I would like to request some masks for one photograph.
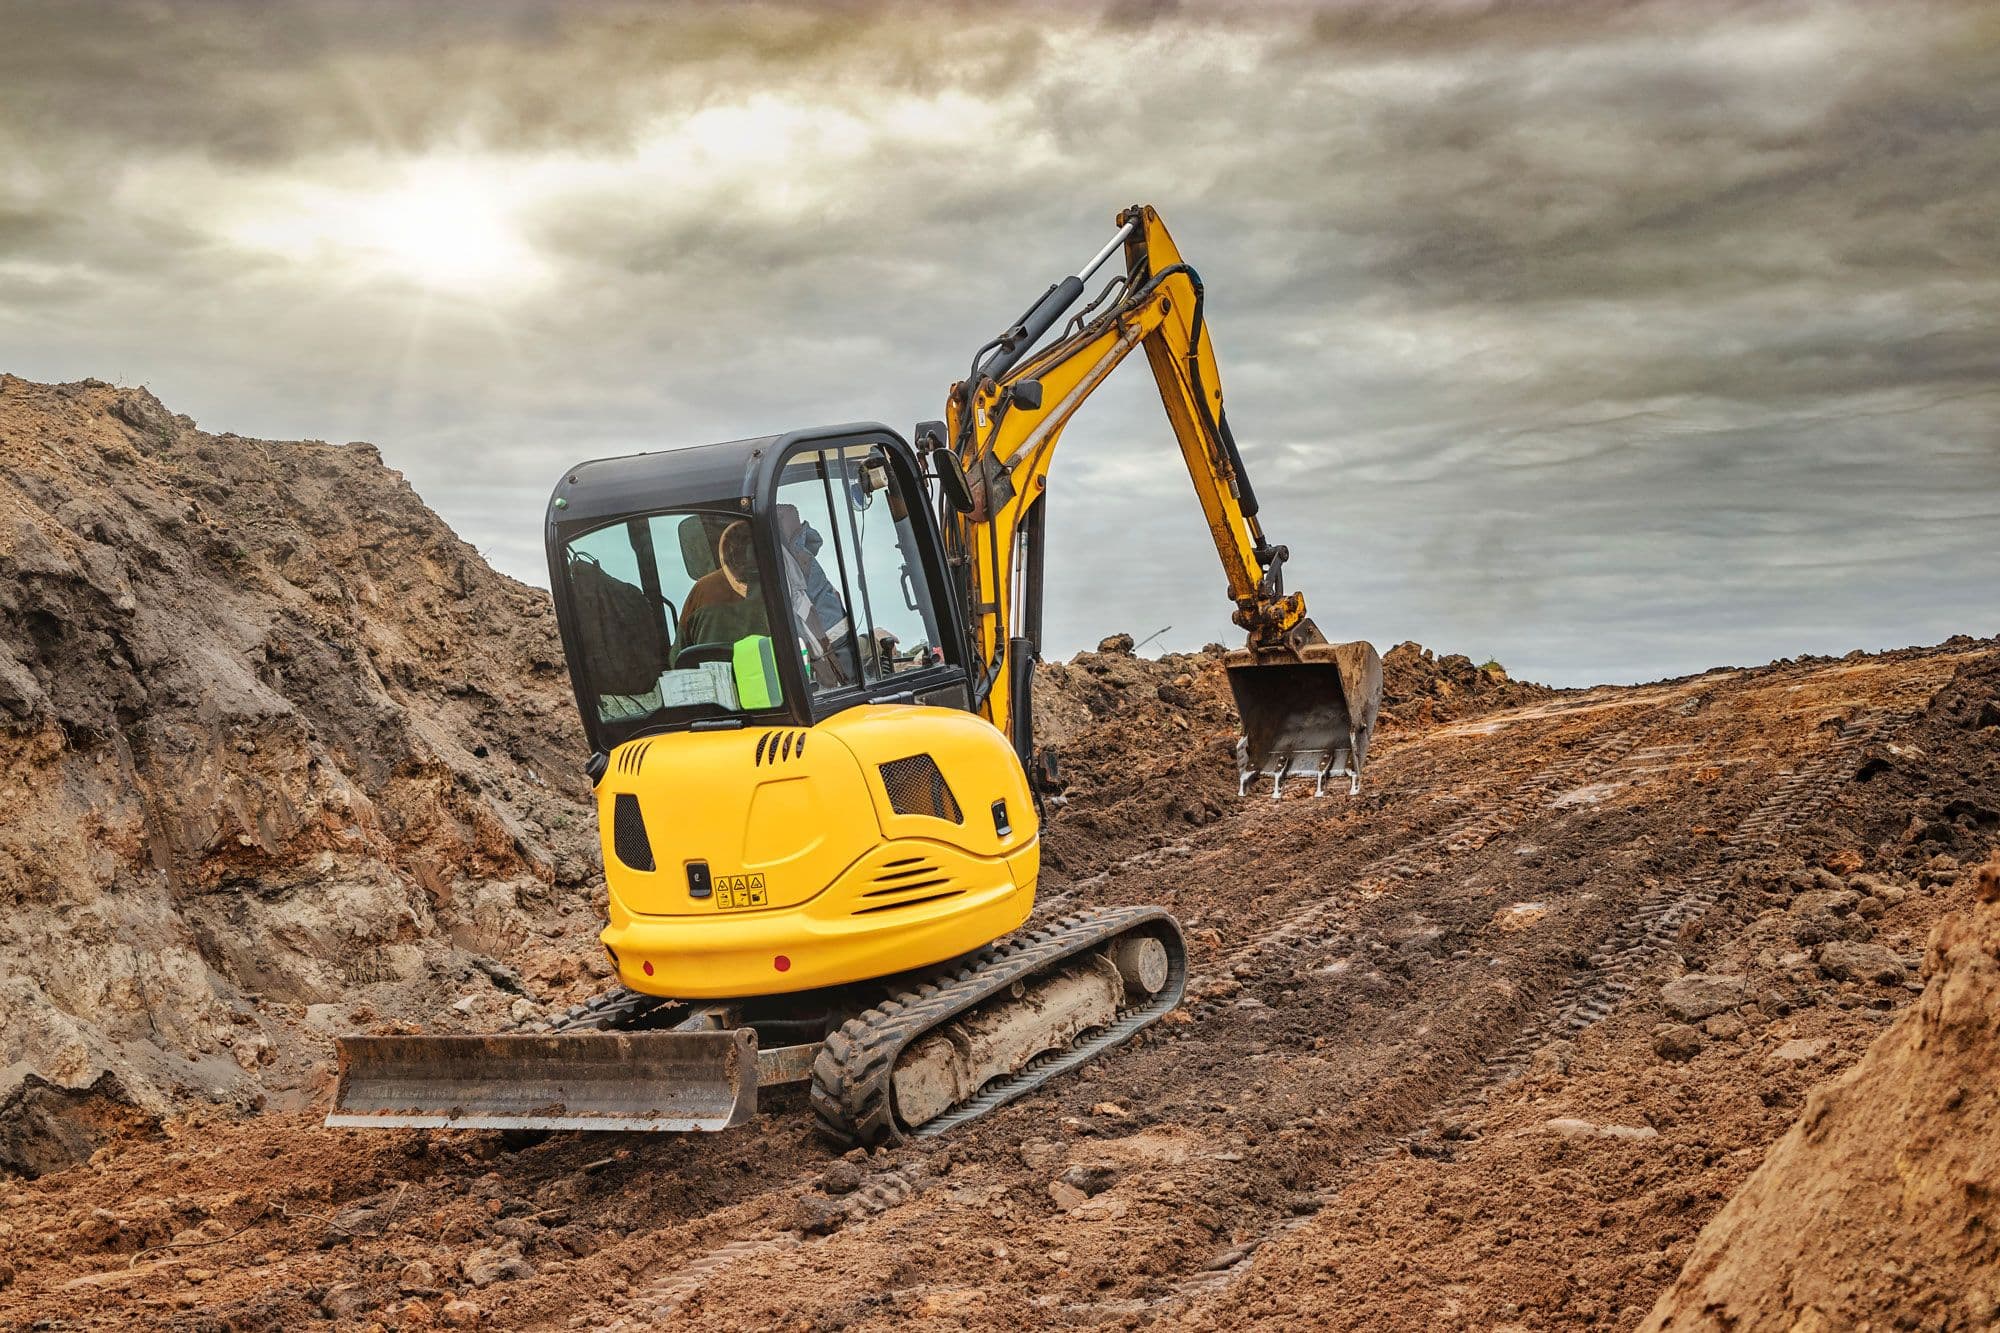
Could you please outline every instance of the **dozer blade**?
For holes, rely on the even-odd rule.
[[[1308,643],[1293,650],[1236,649],[1224,657],[1243,731],[1239,744],[1239,794],[1246,792],[1253,777],[1270,777],[1275,800],[1287,776],[1313,776],[1316,794],[1322,794],[1329,772],[1349,778],[1351,794],[1359,791],[1360,775],[1380,705],[1382,682],[1381,659],[1370,643],[1357,641],[1337,644]]]
[[[333,1109],[325,1121],[331,1127],[380,1127],[636,1131],[719,1131],[742,1123],[756,1115],[759,1055],[753,1030],[729,1031],[578,1032],[476,1036],[348,1036],[338,1040],[339,1074]]]

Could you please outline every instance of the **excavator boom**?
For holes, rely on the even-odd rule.
[[[1240,787],[1261,775],[1272,779],[1274,797],[1290,775],[1310,776],[1320,792],[1329,773],[1347,777],[1355,791],[1379,707],[1382,668],[1373,647],[1364,642],[1330,644],[1307,616],[1304,596],[1284,589],[1283,569],[1290,550],[1265,538],[1253,489],[1225,409],[1200,276],[1182,257],[1153,208],[1136,205],[1118,215],[1115,237],[1079,272],[1052,286],[1008,331],[982,348],[967,378],[952,388],[945,421],[934,424],[930,439],[967,479],[968,507],[941,515],[954,559],[965,571],[971,657],[987,669],[976,689],[979,710],[1011,737],[1025,765],[1035,767],[1030,673],[1039,653],[1045,492],[1056,448],[1073,415],[1133,349],[1143,347],[1225,577],[1246,644],[1225,660],[1244,730],[1239,755]],[[1048,344],[1033,347],[1081,297],[1092,277],[1122,250],[1124,267]]]

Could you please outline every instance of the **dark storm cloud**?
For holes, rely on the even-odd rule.
[[[1479,2],[1074,6],[131,3],[12,5],[0,51],[0,365],[26,375],[144,379],[174,407],[242,432],[374,438],[443,513],[510,572],[539,578],[538,515],[548,479],[574,457],[846,419],[931,417],[973,347],[1101,240],[1116,207],[1155,201],[1206,278],[1232,411],[1292,570],[1328,630],[1459,647],[1548,679],[1631,678],[1731,661],[1992,630],[1999,467],[1994,217],[2000,208],[2000,24],[1979,4]],[[1073,426],[1055,478],[1053,648],[1173,623],[1173,647],[1228,635],[1219,574],[1138,361]]]

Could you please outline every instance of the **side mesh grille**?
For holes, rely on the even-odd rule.
[[[655,869],[654,857],[636,796],[626,793],[617,795],[614,800],[613,839],[614,851],[619,861],[633,870],[650,872]]]
[[[955,823],[963,823],[963,814],[935,761],[926,753],[880,764],[880,773],[894,811],[899,814],[927,816]]]

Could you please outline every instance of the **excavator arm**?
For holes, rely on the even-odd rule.
[[[1118,215],[1118,234],[1086,267],[1052,288],[1005,333],[980,349],[968,378],[955,386],[930,443],[947,451],[967,482],[969,508],[942,514],[951,560],[961,573],[966,628],[979,710],[1008,735],[1032,773],[1038,762],[1033,740],[1031,671],[1039,653],[1046,481],[1063,432],[1078,409],[1135,348],[1143,347],[1224,572],[1236,622],[1248,638],[1227,660],[1245,735],[1238,753],[1243,787],[1257,774],[1272,777],[1274,795],[1291,774],[1345,774],[1356,787],[1380,697],[1380,661],[1367,643],[1329,644],[1307,616],[1303,595],[1283,589],[1282,568],[1289,551],[1264,536],[1255,495],[1229,425],[1198,272],[1185,262],[1154,209],[1138,205]],[[1034,346],[1081,297],[1094,274],[1122,251],[1125,267],[1045,345]]]

